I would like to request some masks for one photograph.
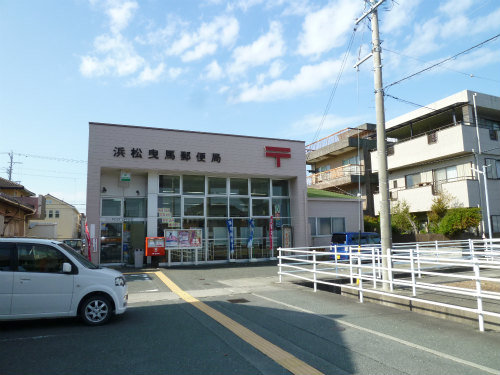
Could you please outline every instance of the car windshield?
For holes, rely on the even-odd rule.
[[[95,265],[91,262],[85,257],[72,248],[66,244],[64,243],[60,243],[59,246],[68,251],[69,251],[74,258],[85,267],[91,269],[98,269],[99,267]]]

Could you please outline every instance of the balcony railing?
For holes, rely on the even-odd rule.
[[[326,182],[334,182],[337,180],[354,175],[358,176],[364,174],[364,166],[357,164],[349,164],[346,165],[311,175],[307,177],[307,185],[310,186]]]
[[[306,145],[306,154],[310,152],[315,151],[331,144],[338,142],[342,139],[348,138],[349,137],[353,135],[351,133],[347,134],[345,133],[352,132],[352,129],[347,128],[339,131],[321,139],[310,144]]]

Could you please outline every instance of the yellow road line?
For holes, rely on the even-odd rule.
[[[147,272],[155,274],[172,292],[177,294],[180,298],[189,303],[212,318],[258,350],[282,366],[292,373],[298,375],[322,375],[321,372],[287,352],[230,318],[200,301],[181,289],[171,280],[161,272]]]

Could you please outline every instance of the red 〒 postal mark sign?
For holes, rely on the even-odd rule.
[[[280,162],[281,158],[291,158],[291,149],[289,148],[277,147],[265,146],[265,156],[268,157],[272,157],[276,158],[276,166],[278,167],[282,166]]]

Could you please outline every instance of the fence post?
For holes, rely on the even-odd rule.
[[[435,240],[435,256],[437,260],[439,258],[438,254],[439,250],[439,247],[438,240]]]
[[[313,253],[313,278],[314,292],[318,291],[317,290],[317,284],[316,279],[317,281],[316,268],[316,251],[314,248]]]
[[[282,249],[280,246],[278,249],[278,257],[279,275],[279,283],[283,282],[282,281],[282,273],[281,275],[282,269],[282,260],[281,255],[282,257]]]
[[[359,302],[362,303],[363,303],[363,284],[361,262],[361,257],[359,253],[358,254],[358,271],[359,289]]]
[[[375,290],[377,286],[376,277],[376,271],[375,254],[375,248],[373,247],[371,248],[372,258],[372,273],[373,283],[373,287]]]
[[[474,259],[475,255],[475,246],[473,240],[472,241],[472,246],[470,248],[470,254]]]
[[[337,245],[334,245],[334,251],[335,267],[335,272],[337,276],[338,274],[338,262],[337,255],[338,257],[337,252]]]
[[[420,255],[420,252],[419,245],[417,242],[416,247],[417,264],[418,274],[418,278],[420,278],[422,277],[421,272]]]
[[[412,287],[412,291],[414,298],[416,295],[416,288],[415,275],[414,262],[414,258],[413,249],[410,249],[410,263],[411,271]]]
[[[478,259],[474,257],[473,261],[473,265],[476,284],[477,302],[478,317],[479,327],[480,332],[484,332],[484,319],[483,312],[482,297],[481,293],[480,274],[480,268],[478,264]]]
[[[393,282],[392,263],[392,251],[391,249],[387,249],[386,255],[385,256],[388,257],[388,262],[387,260],[389,279],[390,290],[392,293],[394,289],[393,286]],[[381,255],[383,256],[385,255]]]
[[[377,248],[377,258],[378,268],[377,266],[378,272],[378,278],[380,279],[382,278],[381,274],[382,274],[381,268],[382,260],[382,248],[380,247],[381,248]]]
[[[353,284],[353,272],[352,267],[353,269],[352,258],[352,248],[353,247],[349,246],[349,257],[350,275],[350,283]]]

